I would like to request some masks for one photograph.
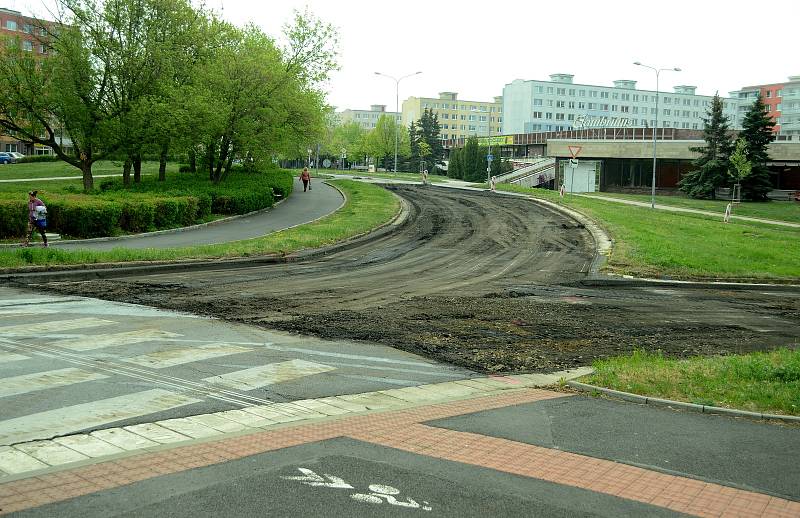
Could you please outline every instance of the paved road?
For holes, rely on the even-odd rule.
[[[89,240],[85,241],[53,242],[54,247],[71,249],[109,250],[115,248],[171,248],[221,243],[256,238],[275,231],[311,222],[335,211],[341,206],[344,200],[338,190],[320,181],[314,181],[312,191],[303,192],[302,185],[295,177],[294,192],[288,199],[268,211],[211,225],[190,228],[175,232],[146,234],[104,241]]]
[[[0,446],[113,426],[123,426],[270,403],[380,390],[469,377],[474,374],[390,348],[342,341],[328,341],[263,330],[197,316],[87,298],[52,296],[0,287]]]

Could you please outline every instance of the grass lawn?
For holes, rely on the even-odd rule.
[[[648,396],[712,406],[716,406],[758,412],[792,415],[800,415],[800,350],[783,349],[740,355],[709,357],[694,357],[682,360],[664,358],[659,354],[637,351],[629,356],[608,359],[594,362],[595,374],[580,380],[593,385]]]
[[[241,257],[275,254],[286,254],[300,250],[320,247],[368,232],[390,220],[399,211],[399,201],[395,196],[381,187],[348,180],[331,181],[347,195],[346,204],[338,211],[314,223],[273,233],[260,238],[223,244],[174,249],[152,250],[115,249],[110,251],[72,251],[55,248],[31,248],[4,250],[0,251],[0,268],[15,268],[32,265],[52,265],[106,263],[129,261],[166,261],[182,259],[207,259]]]
[[[56,177],[72,177],[81,178],[81,172],[78,168],[61,161],[56,162],[41,162],[0,165],[0,180],[23,179],[23,180]],[[92,172],[95,177],[99,175],[122,174],[122,162],[108,161],[98,161],[93,166]],[[143,161],[142,166],[142,174],[157,174],[159,166],[158,161]],[[167,172],[178,172],[178,163],[167,163]]]
[[[671,213],[579,196],[566,195],[562,202],[557,192],[500,184],[497,189],[520,192],[559,203],[583,212],[603,226],[615,240],[615,247],[606,267],[609,272],[647,277],[666,277],[686,279],[800,279],[800,229],[740,221],[724,224],[721,219],[686,213]]]
[[[733,215],[800,223],[800,203],[792,201],[772,201],[768,202],[743,202],[733,207]],[[682,196],[660,196],[656,195],[656,205],[662,205],[711,211],[722,215],[729,200],[708,200],[694,199]],[[609,197],[651,203],[650,195],[607,193],[592,193],[596,196]]]

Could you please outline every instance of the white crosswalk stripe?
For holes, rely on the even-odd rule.
[[[61,331],[108,326],[117,323],[113,321],[95,318],[80,318],[82,319],[62,320],[58,320],[47,322],[7,326],[0,326],[0,336],[13,337],[36,337],[44,333],[55,331]]]
[[[142,329],[133,331],[111,334],[89,335],[79,338],[55,341],[50,344],[61,348],[76,351],[87,351],[111,347],[121,346],[178,337],[183,335],[175,333],[153,329]]]
[[[66,368],[64,369],[54,370],[23,375],[2,379],[2,383],[0,383],[0,398],[75,384],[90,381],[108,378],[108,376],[94,372],[73,368]]]
[[[145,415],[200,402],[200,400],[161,389],[154,389],[146,391],[56,409],[7,420],[0,422],[0,444],[12,444],[20,442],[48,438],[52,436],[76,432],[84,429],[98,427],[117,421]]]
[[[252,351],[251,348],[225,344],[212,344],[188,348],[170,349],[148,354],[124,359],[125,362],[151,368],[160,369],[188,363]]]
[[[311,375],[335,370],[335,367],[307,361],[295,359],[290,361],[275,363],[233,372],[225,375],[208,377],[203,380],[215,386],[238,390],[250,390]]]

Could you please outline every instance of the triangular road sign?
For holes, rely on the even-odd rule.
[[[570,145],[572,146],[568,146],[569,151],[573,159],[577,158],[578,155],[582,149],[582,146],[574,146]]]

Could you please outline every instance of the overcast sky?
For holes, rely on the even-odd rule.
[[[341,70],[335,73],[327,87],[329,103],[339,108],[366,109],[373,104],[384,104],[393,111],[395,103],[395,83],[373,74],[376,70],[396,77],[422,70],[423,74],[400,82],[400,102],[411,95],[433,97],[442,91],[457,91],[460,99],[487,101],[502,93],[504,85],[518,78],[547,80],[550,73],[572,73],[576,84],[610,85],[616,78],[637,80],[639,89],[655,89],[655,73],[631,63],[637,61],[657,67],[680,67],[683,72],[662,72],[659,88],[670,91],[674,85],[697,85],[697,94],[712,95],[718,90],[722,96],[747,85],[782,82],[790,75],[800,75],[797,22],[800,18],[800,0],[771,0],[765,9],[732,0],[676,0],[655,2],[636,0],[573,0],[569,1],[503,0],[484,1],[464,0],[276,0],[207,0],[207,5],[223,13],[225,19],[237,24],[253,22],[277,37],[283,24],[292,18],[293,9],[303,10],[307,6],[315,15],[339,29]],[[41,13],[46,0],[5,0],[4,5],[21,11]]]

